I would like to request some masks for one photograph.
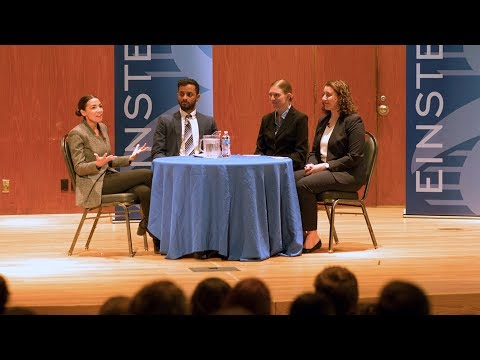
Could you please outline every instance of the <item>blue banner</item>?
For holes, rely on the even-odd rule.
[[[480,172],[480,149],[478,144],[480,137],[480,46],[462,45],[407,45],[407,75],[406,148],[406,215],[480,216],[480,194],[477,183]]]
[[[151,167],[151,161],[150,152],[158,118],[162,114],[173,113],[179,110],[177,99],[177,80],[184,78],[193,78],[199,83],[200,87],[201,100],[197,103],[197,110],[202,113],[213,116],[213,78],[212,45],[117,45],[114,52],[115,98],[115,155],[128,155],[132,153],[136,145],[147,143],[149,150],[139,155],[130,167],[119,169],[123,171],[138,167]]]

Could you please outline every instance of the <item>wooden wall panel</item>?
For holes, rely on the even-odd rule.
[[[389,106],[390,112],[385,116],[378,116],[378,134],[381,141],[381,149],[379,153],[377,166],[379,178],[377,189],[378,205],[406,205],[406,47],[401,45],[393,46],[378,46],[378,88],[377,99],[378,105],[385,104]],[[387,99],[383,102],[379,99],[383,94]]]
[[[0,46],[0,76],[3,85],[0,89],[0,116],[2,120],[3,130],[0,135],[0,177],[10,179],[11,185],[10,194],[0,193],[0,214],[72,213],[81,211],[75,205],[74,192],[60,192],[60,178],[68,178],[60,149],[60,138],[81,120],[74,113],[79,97],[88,93],[96,93],[104,102],[106,117],[112,139],[114,135],[113,121],[109,123],[108,119],[113,119],[114,109],[114,87],[113,46]]]
[[[293,105],[309,116],[309,127],[313,122],[313,46],[248,46],[214,45],[213,53],[214,115],[219,129],[230,131],[232,140],[232,154],[253,154],[262,116],[273,109],[267,96],[272,82],[282,78],[286,79],[292,84],[294,96]]]
[[[248,46],[213,45],[214,112],[219,128],[232,132],[232,153],[253,153],[261,117],[272,109],[267,95],[271,82],[282,77],[288,79],[294,87],[294,105],[309,116],[309,134],[310,146],[321,109],[321,88],[328,79],[341,78],[349,82],[360,113],[371,131],[379,138],[381,148],[376,171],[383,175],[375,179],[369,198],[369,205],[405,205],[405,46],[346,46],[324,45],[316,46],[302,45]],[[83,46],[0,45],[0,118],[2,125],[0,136],[0,178],[10,179],[11,185],[10,194],[0,193],[0,214],[78,213],[80,209],[76,207],[73,192],[60,192],[60,179],[68,177],[60,151],[60,137],[81,120],[73,114],[79,97],[92,92],[102,99],[105,109],[105,121],[109,128],[110,136],[114,144],[114,46]],[[388,116],[377,119],[376,112],[378,97],[385,94],[391,110]],[[378,56],[378,79],[375,72],[375,50]],[[376,82],[379,89],[375,93]]]
[[[360,115],[365,123],[365,128],[377,136],[376,117],[376,106],[375,102],[376,96],[376,51],[375,46],[369,45],[342,46],[336,45],[324,45],[316,47],[315,61],[316,63],[316,70],[315,78],[317,86],[317,96],[315,106],[315,112],[318,119],[322,113],[321,109],[322,105],[321,99],[323,90],[323,86],[328,80],[339,79],[346,81],[349,85],[354,101],[357,106],[357,111]],[[374,176],[367,199],[367,204],[372,206],[377,204],[377,198],[375,189],[377,180],[377,176]]]
[[[324,45],[316,47],[316,68],[317,98],[315,109],[316,113],[320,118],[322,105],[321,99],[324,83],[329,80],[336,79],[340,79],[344,80],[349,84],[354,101],[357,106],[358,111],[365,123],[366,129],[376,134],[376,117],[375,113],[376,77],[375,46],[368,45],[341,45]]]

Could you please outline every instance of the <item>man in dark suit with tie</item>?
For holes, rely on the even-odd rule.
[[[177,81],[177,99],[180,106],[179,111],[169,115],[163,115],[159,117],[153,139],[153,143],[151,152],[152,158],[183,155],[187,155],[185,149],[185,128],[188,121],[190,123],[186,126],[191,126],[191,132],[193,136],[194,153],[199,153],[200,144],[200,139],[205,135],[209,135],[217,130],[216,124],[214,118],[200,113],[196,111],[196,105],[200,98],[199,85],[197,81],[193,79],[188,78]]]

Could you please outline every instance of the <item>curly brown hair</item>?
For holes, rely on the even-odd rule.
[[[348,85],[345,81],[341,80],[330,80],[325,83],[324,87],[327,86],[331,87],[335,92],[337,94],[338,98],[339,113],[342,115],[349,115],[356,112],[356,107],[353,101],[351,94],[350,89]],[[322,110],[325,112],[329,112],[323,106],[322,104]]]

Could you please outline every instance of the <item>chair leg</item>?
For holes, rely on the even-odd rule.
[[[132,241],[131,234],[130,220],[129,216],[129,212],[127,208],[124,204],[117,204],[120,206],[124,209],[125,213],[125,219],[127,231],[127,235],[129,251],[129,254],[132,258],[135,254],[133,251]]]
[[[148,242],[147,235],[145,234],[143,235],[144,243],[144,250],[147,251],[149,250],[148,246]],[[141,217],[143,220],[144,215],[140,205],[140,211]]]
[[[325,203],[324,205],[327,215],[329,222],[330,225],[331,223],[331,217],[329,208]],[[339,241],[336,232],[335,228],[333,228],[333,233],[336,245],[337,244],[339,244]]]
[[[147,251],[149,250],[148,245],[147,237],[145,233],[143,236],[144,240],[144,250]]]
[[[377,244],[376,240],[368,215],[366,208],[363,202],[364,201],[360,202],[365,220],[373,243],[375,249],[377,248]]]
[[[100,206],[98,210],[93,224],[90,232],[89,236],[85,245],[85,249],[88,250],[90,242],[97,225],[99,219],[102,212],[102,206]]]
[[[82,227],[87,215],[89,211],[89,209],[85,209],[82,216],[81,220],[77,228],[76,234],[75,235],[68,253],[68,257],[69,256],[71,255],[73,251],[80,233]]]
[[[328,252],[333,254],[333,234],[335,230],[334,228],[335,210],[336,205],[338,200],[334,200],[331,207],[330,220],[329,242],[329,244]]]

